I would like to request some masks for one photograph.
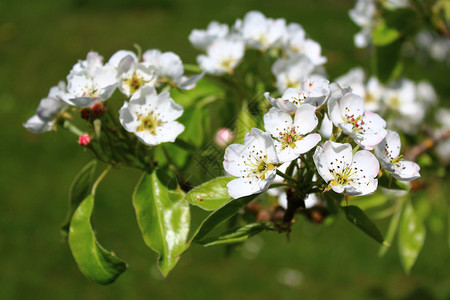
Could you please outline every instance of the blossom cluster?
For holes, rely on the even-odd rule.
[[[371,112],[375,112],[384,115],[392,116],[387,120],[390,126],[401,130],[408,133],[413,133],[417,131],[418,125],[422,123],[429,108],[437,103],[437,95],[432,85],[426,81],[421,81],[416,83],[408,79],[400,79],[385,85],[380,82],[376,77],[372,76],[366,82],[366,76],[364,72],[361,68],[354,68],[347,73],[337,78],[335,82],[345,86],[351,86],[354,93],[365,99],[365,109]]]
[[[117,89],[130,100],[125,102],[120,110],[120,122],[125,129],[134,134],[146,145],[157,145],[164,142],[172,141],[184,130],[184,126],[174,120],[183,114],[183,108],[174,102],[167,91],[158,94],[157,89],[167,85],[183,89],[192,89],[203,74],[188,77],[184,75],[184,68],[180,57],[172,52],[162,52],[156,49],[148,50],[140,57],[132,51],[119,50],[104,64],[102,56],[95,52],[89,52],[85,60],[81,60],[74,65],[67,77],[67,84],[62,81],[56,86],[51,88],[48,96],[41,100],[35,115],[23,125],[30,131],[36,133],[52,130],[56,120],[63,116],[69,106],[90,109],[97,112],[100,103],[101,104],[110,98]],[[84,139],[83,145],[87,144]],[[87,111],[82,109],[82,113]]]
[[[197,57],[197,61],[202,70],[207,73],[215,75],[232,74],[244,57],[246,49],[256,49],[264,52],[278,50],[283,52],[275,62],[272,67],[272,72],[276,76],[278,87],[281,93],[290,87],[299,88],[303,78],[313,73],[323,73],[320,67],[326,62],[326,58],[321,55],[321,48],[320,44],[309,38],[301,25],[296,23],[287,24],[285,18],[273,19],[265,17],[260,11],[250,11],[242,19],[238,19],[231,27],[226,24],[221,24],[214,20],[204,29],[194,29],[189,36],[190,42],[198,49],[207,52]]]
[[[275,180],[277,174],[283,178],[287,176],[276,168],[284,168],[288,165],[296,166],[296,172],[311,166],[304,162],[305,158],[312,156],[315,167],[308,172],[314,176],[317,174],[326,182],[327,186],[324,191],[331,189],[336,192],[354,196],[368,195],[376,191],[381,163],[384,170],[399,180],[409,181],[418,178],[420,168],[416,163],[404,160],[400,152],[401,143],[399,134],[386,128],[386,122],[377,114],[365,109],[364,99],[353,91],[351,87],[325,81],[315,82],[311,78],[307,78],[300,89],[291,88],[281,98],[275,99],[266,94],[267,99],[273,106],[264,116],[264,126],[266,133],[254,127],[245,138],[244,145],[232,144],[225,150],[224,168],[230,175],[238,177],[228,184],[229,195],[236,198],[266,191]],[[327,110],[331,120],[331,138],[323,142],[324,135],[317,133],[321,110]],[[312,185],[304,195],[314,188]]]

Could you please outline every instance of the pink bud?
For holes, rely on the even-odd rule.
[[[94,115],[94,116],[99,117],[103,116],[105,114],[106,110],[106,106],[101,102],[102,103],[97,103],[92,106],[92,111]]]
[[[215,139],[215,143],[219,146],[223,148],[224,148],[230,144],[234,139],[234,135],[232,131],[230,129],[226,128],[220,128],[216,134]]]
[[[83,146],[87,146],[89,145],[91,141],[91,137],[87,134],[84,134],[80,136],[78,140],[78,143]]]

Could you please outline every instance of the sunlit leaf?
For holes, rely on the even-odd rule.
[[[405,206],[401,219],[400,223],[398,241],[399,239],[399,250],[402,264],[406,272],[409,272],[414,264],[421,249],[425,240],[426,231],[424,225],[422,221],[415,212],[411,202],[408,202]]]
[[[69,202],[67,215],[63,225],[61,227],[61,234],[66,238],[69,231],[70,222],[72,218],[73,214],[79,205],[87,196],[91,194],[92,186],[94,182],[94,174],[96,169],[97,163],[96,159],[85,165],[75,178],[71,186],[69,193]]]
[[[256,127],[256,122],[253,116],[249,110],[248,108],[248,104],[245,100],[242,105],[241,111],[237,120],[236,121],[236,136],[235,143],[243,144],[245,135],[253,128]]]
[[[189,224],[190,220],[189,205],[183,200],[184,196],[183,193],[170,190],[160,182],[155,172],[144,174],[137,186],[133,196],[133,202],[139,226],[146,245],[159,254],[158,266],[165,277],[176,264],[182,251],[185,249],[187,236],[189,231]]]
[[[261,222],[259,223],[253,223],[232,229],[219,236],[215,237],[207,238],[199,242],[202,246],[208,246],[224,244],[229,244],[238,243],[242,242],[255,235],[261,232],[270,228],[267,223]]]
[[[227,183],[234,179],[234,177],[220,177],[209,181],[201,185],[196,187],[187,193],[185,199],[192,204],[200,207],[206,210],[214,210],[220,207],[225,203],[231,199],[228,193]]]
[[[342,208],[346,216],[349,221],[378,242],[385,245],[389,245],[385,241],[383,237],[376,226],[367,216],[361,209],[355,206],[346,206]]]
[[[91,223],[92,214],[94,205],[94,197],[96,185],[93,186],[92,193],[85,198],[79,205],[75,211],[71,220],[68,238],[70,248],[76,262],[81,272],[90,280],[100,284],[108,284],[114,282],[118,276],[126,270],[128,265],[112,253],[108,251],[101,246],[96,239]],[[104,172],[98,179],[96,184],[101,180],[106,172]]]
[[[400,34],[396,29],[388,27],[384,22],[380,22],[374,29],[372,32],[372,41],[374,45],[379,46],[384,46],[389,44],[393,42],[397,39],[399,38]]]

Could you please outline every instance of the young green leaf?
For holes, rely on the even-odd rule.
[[[259,223],[253,223],[232,229],[219,236],[215,237],[208,238],[201,241],[199,243],[204,246],[210,246],[224,244],[229,244],[238,243],[242,242],[255,235],[261,232],[270,228],[266,223],[261,222]]]
[[[241,111],[237,120],[236,121],[236,136],[235,143],[243,144],[245,135],[253,128],[256,127],[256,122],[253,116],[249,110],[247,101],[243,101]]]
[[[185,195],[181,192],[170,191],[166,186],[161,183],[154,171],[152,174],[145,173],[138,184],[133,195],[133,202],[139,226],[144,240],[147,246],[159,254],[158,266],[164,276],[167,276],[170,271],[178,262],[179,256],[186,246],[186,240],[188,235],[190,218],[189,205],[183,199]]]
[[[390,246],[388,243],[386,243],[383,237],[376,226],[361,209],[355,206],[346,206],[341,208],[349,221],[378,242],[382,244]]]
[[[391,219],[386,236],[386,242],[390,244],[393,240],[398,229],[399,224],[401,215],[403,210],[403,198],[402,200],[402,204],[397,207],[394,214]],[[384,245],[380,247],[378,254],[382,258],[388,250],[389,248]]]
[[[214,210],[220,207],[224,204],[231,199],[228,193],[227,183],[236,178],[233,177],[218,177],[202,184],[202,185],[196,187],[187,193],[185,198],[188,202],[192,204],[200,207],[206,210]]]
[[[246,206],[249,202],[253,200],[257,195],[252,195],[237,199],[233,199],[226,203],[221,207],[213,212],[204,220],[191,237],[191,241],[196,242],[201,240],[209,233],[215,228],[219,225],[223,223],[237,213]]]
[[[399,239],[399,250],[402,264],[406,272],[408,273],[414,264],[421,249],[423,245],[425,238],[426,233],[424,225],[421,219],[416,214],[410,200],[405,206],[400,222],[398,241]]]
[[[92,193],[82,201],[73,215],[70,225],[70,229],[68,239],[70,248],[76,262],[81,272],[91,281],[101,284],[109,284],[115,281],[118,276],[126,270],[127,266],[125,262],[120,259],[111,252],[109,252],[100,245],[96,239],[90,221],[94,203],[94,196]]]
[[[75,211],[80,204],[87,196],[91,194],[92,186],[94,182],[94,175],[98,161],[94,160],[84,166],[80,172],[76,176],[70,188],[69,195],[69,200],[68,211],[64,223],[61,227],[61,233],[66,239],[69,231],[70,222]]]
[[[385,46],[395,41],[395,40],[399,38],[400,34],[396,29],[388,27],[384,22],[380,22],[374,29],[372,33],[372,41],[375,46]]]

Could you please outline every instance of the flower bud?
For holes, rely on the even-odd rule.
[[[222,128],[217,131],[214,141],[217,145],[223,148],[227,147],[230,143],[231,144],[234,139],[234,135],[232,131],[230,129],[226,128]]]
[[[100,102],[101,103],[97,103],[92,106],[92,112],[95,117],[100,117],[104,115],[106,111],[106,105],[105,107],[104,103]]]
[[[89,145],[91,141],[91,137],[87,134],[83,134],[79,137],[78,142],[79,144],[83,146],[87,146]]]
[[[90,120],[91,110],[90,108],[82,108],[80,111],[81,118],[88,121]]]

